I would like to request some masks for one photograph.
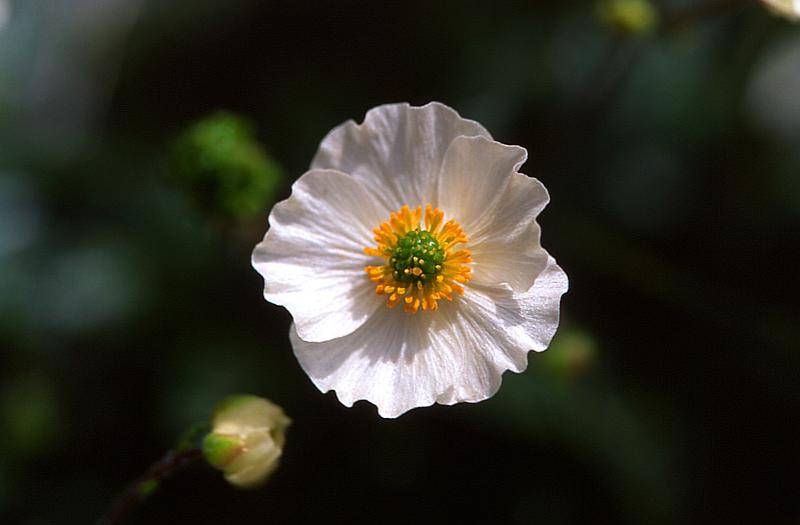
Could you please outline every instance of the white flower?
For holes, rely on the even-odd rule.
[[[800,0],[762,0],[762,2],[774,12],[793,20],[800,20]]]
[[[300,364],[320,391],[334,390],[346,407],[361,399],[374,403],[382,417],[396,417],[413,408],[439,403],[477,402],[491,397],[499,388],[503,371],[521,372],[527,367],[527,352],[545,350],[558,326],[560,297],[567,289],[567,277],[539,243],[540,230],[535,218],[548,202],[548,194],[540,182],[516,171],[528,157],[525,149],[496,142],[479,123],[462,118],[448,106],[434,102],[418,108],[396,103],[370,109],[362,125],[349,121],[332,130],[323,140],[309,170],[293,184],[291,197],[275,206],[269,217],[270,229],[253,251],[253,265],[265,279],[264,298],[287,308],[295,320],[289,336]]]

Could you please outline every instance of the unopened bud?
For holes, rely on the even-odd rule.
[[[657,12],[649,0],[602,0],[598,3],[597,10],[599,19],[619,32],[630,35],[645,35],[653,30],[658,20]]]
[[[762,3],[766,5],[769,9],[775,13],[783,16],[795,21],[800,21],[800,0],[762,0]]]
[[[263,483],[278,466],[285,441],[285,432],[291,421],[280,407],[263,398],[250,395],[229,396],[216,407],[212,419],[212,430],[203,440],[203,454],[210,465],[224,472],[226,480],[236,486],[243,488],[253,487]]]
[[[596,359],[597,350],[595,340],[585,332],[572,328],[561,330],[552,343],[549,351],[543,354],[542,364],[544,369],[555,377],[567,380],[574,380],[579,378],[592,368]]]

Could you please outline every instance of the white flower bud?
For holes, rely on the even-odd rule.
[[[277,467],[285,441],[285,432],[291,421],[280,407],[263,398],[250,395],[238,395],[228,397],[217,406],[212,417],[212,430],[205,438],[203,444],[203,454],[210,465],[223,471],[228,482],[238,487],[249,488],[262,484]]]

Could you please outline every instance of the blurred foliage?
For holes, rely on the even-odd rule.
[[[0,445],[4,451],[10,452],[11,456],[23,459],[45,453],[50,446],[57,442],[62,427],[61,415],[50,382],[40,373],[31,371],[24,375],[20,375],[3,384],[0,391],[0,414],[2,418]]]
[[[170,175],[192,193],[197,201],[206,211],[224,216],[243,217],[247,218],[263,212],[269,205],[282,176],[278,167],[267,155],[255,139],[252,125],[242,118],[228,112],[218,112],[193,124],[176,139],[170,159]]]
[[[211,469],[193,469],[171,478],[134,514],[131,523],[307,522],[382,523],[485,521],[493,523],[796,523],[798,518],[800,319],[796,250],[800,228],[800,26],[773,15],[761,3],[730,0],[634,0],[469,4],[452,1],[393,5],[348,1],[313,3],[122,0],[101,2],[0,0],[0,520],[4,523],[89,523],[102,514],[117,493],[153,462],[189,424],[206,419],[215,400],[243,390],[274,399],[295,421],[281,464],[268,485],[252,493],[235,492]],[[270,206],[306,170],[321,138],[334,126],[382,102],[439,100],[487,126],[499,141],[529,148],[523,171],[542,180],[553,199],[540,218],[543,243],[570,275],[562,328],[547,353],[530,355],[528,372],[507,375],[497,396],[481,404],[415,410],[395,421],[380,420],[368,403],[348,409],[316,390],[298,366],[288,341],[289,315],[261,298],[262,281],[250,267],[250,251],[263,235]]]

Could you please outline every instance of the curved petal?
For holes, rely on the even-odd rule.
[[[489,132],[478,123],[461,117],[452,109],[440,103],[433,102],[421,107],[413,107],[406,103],[382,105],[370,110],[361,125],[350,120],[335,128],[323,139],[311,165],[312,169],[335,169],[348,174],[372,188],[386,209],[394,211],[406,204],[412,207],[430,202],[435,191],[435,181],[450,143],[458,136],[480,136],[491,138]]]
[[[522,293],[516,293],[507,288],[470,286],[462,298],[463,302],[451,315],[450,324],[460,336],[457,340],[477,353],[487,369],[491,371],[492,388],[476,389],[467,382],[456,384],[453,389],[442,393],[437,399],[437,403],[450,405],[461,402],[478,402],[493,396],[500,386],[502,374],[508,370],[519,373],[526,369],[528,351],[545,351],[558,328],[561,296],[568,290],[567,276],[549,255],[546,265],[530,289]],[[474,369],[467,372],[475,373]]]
[[[392,418],[414,408],[439,403],[477,402],[491,397],[500,386],[502,373],[506,370],[522,371],[527,365],[526,353],[531,350],[544,350],[552,337],[558,324],[559,299],[567,287],[566,277],[552,257],[532,288],[521,294],[486,288],[472,289],[456,302],[444,304],[435,314],[408,315],[398,310],[381,309],[367,322],[351,334],[334,340],[317,343],[305,342],[292,328],[290,336],[295,353],[301,365],[321,392],[335,390],[340,401],[348,407],[362,398],[376,405],[381,416]]]
[[[549,201],[547,191],[539,181],[517,172],[527,157],[526,149],[516,146],[509,146],[480,137],[461,137],[453,141],[447,152],[439,181],[438,204],[448,215],[459,221],[470,240],[469,247],[473,254],[476,283],[488,285],[507,282],[516,293],[528,290],[545,266],[547,255],[541,248],[539,240],[540,230],[534,219]]]
[[[333,170],[312,170],[303,175],[293,184],[291,197],[274,206],[269,218],[270,227],[262,242],[256,246],[252,256],[253,267],[265,278],[264,297],[270,302],[285,306],[293,316],[299,335],[309,341],[320,341],[343,336],[352,332],[362,325],[381,303],[364,271],[371,258],[363,253],[363,248],[374,244],[371,230],[385,220],[387,213],[368,190],[351,177]]]
[[[488,219],[485,211],[491,208],[509,179],[527,159],[527,150],[518,146],[510,146],[482,137],[459,137],[450,144],[444,157],[438,182],[438,205],[451,216],[457,219],[463,227],[473,232],[481,228]]]
[[[225,470],[227,480],[234,485],[245,488],[257,486],[265,481],[268,475],[277,469],[282,452],[281,447],[275,444],[268,432],[263,431],[250,437],[246,443],[247,451],[235,459]]]
[[[506,283],[515,291],[520,292],[529,289],[539,275],[544,269],[548,261],[548,253],[540,246],[540,228],[536,222],[532,222],[526,230],[518,232],[515,236],[499,230],[495,237],[489,237],[477,243],[470,243],[469,247],[474,261],[471,284],[475,285],[495,286],[499,283]]]
[[[528,351],[544,351],[548,346],[558,327],[560,310],[560,298],[568,289],[568,280],[566,275],[553,258],[548,255],[545,267],[537,277],[531,288],[523,292],[516,292],[506,287],[491,287],[475,284],[471,280],[467,285],[468,289],[463,296],[463,305],[459,310],[461,322],[476,326],[485,318],[493,319],[494,327],[490,334],[496,344],[486,346],[495,350],[493,358],[498,365],[514,372],[521,372],[526,368],[527,362],[526,355]]]

